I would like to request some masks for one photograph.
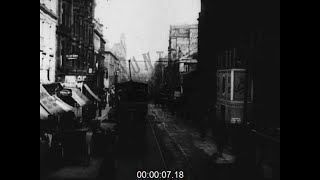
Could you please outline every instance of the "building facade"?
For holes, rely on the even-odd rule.
[[[56,43],[57,43],[56,39],[57,39],[56,35],[57,19],[58,21],[57,11],[58,1],[56,0],[41,0],[40,3],[40,82],[44,84],[49,84],[55,82],[56,56]]]
[[[56,61],[57,71],[56,75],[58,83],[59,82],[65,83],[66,76],[74,76],[77,81],[82,80],[89,81],[90,86],[94,87],[94,74],[96,70],[96,65],[94,61],[94,47],[93,43],[94,27],[93,20],[94,12],[94,8],[95,4],[93,0],[59,0],[58,7],[58,12],[59,18],[57,32],[58,39],[57,42],[57,52],[56,50],[57,62]]]
[[[171,87],[174,94],[178,97],[184,92],[183,87],[185,75],[191,72],[196,70],[196,66],[197,62],[196,55],[198,52],[198,24],[193,24],[191,25],[170,25],[169,39],[168,56],[170,63],[168,65],[172,72],[171,72],[173,79],[168,87]]]
[[[103,25],[98,21],[94,19],[94,61],[96,65],[97,71],[96,70],[97,76],[97,86],[99,93],[100,94],[101,94],[104,87],[104,79],[106,71],[105,70],[102,65],[100,68],[100,66],[102,61],[102,64],[105,58],[104,55],[105,50],[105,46],[106,42],[103,37]]]
[[[240,56],[240,50],[236,48],[231,48],[222,52],[218,58],[217,77],[217,99],[216,112],[219,117],[228,124],[241,123],[244,117],[244,108],[245,98],[247,98],[247,104],[251,103],[253,98],[252,85],[253,87],[252,80],[248,80],[247,73],[247,59],[244,55]],[[248,87],[249,91],[245,92]],[[248,96],[244,95],[248,92]],[[251,83],[247,85],[246,83]]]
[[[197,24],[194,24],[190,25],[172,25],[170,26],[169,35],[169,46],[168,57],[173,61],[178,59],[183,56],[190,55],[191,55],[198,52],[198,26]]]
[[[199,14],[199,50],[198,69],[200,73],[198,79],[205,79],[212,83],[200,84],[198,89],[203,108],[214,105],[217,115],[212,120],[214,124],[220,120],[225,120],[231,122],[241,122],[229,128],[227,133],[231,138],[233,143],[232,147],[239,158],[239,164],[243,165],[243,177],[238,177],[241,179],[256,179],[260,178],[269,179],[280,179],[280,66],[280,3],[277,1],[270,1],[264,0],[260,1],[246,0],[242,1],[232,0],[201,0],[201,11]],[[239,61],[237,60],[246,60],[244,67],[240,68],[231,67]],[[214,133],[220,131],[213,126]],[[237,103],[238,99],[242,99],[242,102]],[[236,108],[241,109],[237,114]],[[241,52],[240,58],[233,58],[238,56]],[[265,131],[265,129],[270,129],[270,131]]]
[[[126,39],[124,34],[122,34],[120,38],[120,42],[118,43],[114,43],[111,52],[117,57],[120,64],[119,72],[118,77],[119,75],[119,82],[123,82],[128,81],[128,75],[127,58],[127,50]]]
[[[101,67],[105,70],[104,87],[107,88],[111,88],[115,83],[116,72],[117,73],[118,73],[120,68],[120,63],[117,57],[110,51],[105,51],[104,56],[105,58],[103,62],[101,62]]]
[[[83,121],[89,122],[91,119],[95,118],[97,105],[97,74],[96,75],[97,69],[94,54],[94,25],[93,21],[95,4],[95,0],[58,0],[58,23],[56,32],[57,36],[56,63],[56,81],[62,84],[66,88],[76,88],[80,90],[80,92],[91,100],[90,103],[85,106],[76,108],[77,113],[76,114]]]

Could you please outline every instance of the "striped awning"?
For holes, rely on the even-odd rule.
[[[56,103],[56,99],[49,94],[44,87],[40,84],[40,104],[52,115],[54,115],[60,113],[64,111],[63,108]]]
[[[56,100],[56,102],[64,111],[69,112],[67,111],[72,111],[73,109],[73,107],[69,105],[60,99],[58,96],[54,95],[53,96]]]
[[[95,94],[94,94],[87,84],[84,84],[84,86],[89,93],[98,101],[101,101],[99,97]]]
[[[89,102],[89,99],[77,88],[70,88],[72,91],[72,98],[81,106],[83,106]]]

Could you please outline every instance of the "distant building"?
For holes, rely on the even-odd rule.
[[[115,74],[119,71],[120,67],[119,59],[111,52],[109,51],[105,51],[104,54],[104,58],[105,58],[102,64],[100,65],[105,69],[104,84],[105,88],[109,88],[113,85],[115,84]]]
[[[128,77],[127,68],[128,70],[127,63],[127,48],[125,36],[123,33],[120,38],[120,42],[118,43],[114,43],[111,50],[114,55],[118,58],[120,64],[119,73],[119,82],[125,81],[128,79],[127,75]]]
[[[179,58],[187,55],[191,55],[198,52],[198,26],[197,24],[194,24],[190,25],[171,25],[170,27],[169,44],[169,48],[168,55],[169,59],[174,60],[172,61],[179,59]]]
[[[193,24],[191,25],[171,25],[170,28],[169,43],[168,60],[172,63],[169,63],[169,67],[172,72],[172,76],[173,80],[169,86],[173,89],[174,94],[178,95],[177,97],[184,93],[184,80],[187,76],[190,77],[190,73],[196,70],[197,66],[198,40],[198,24]],[[188,86],[187,89],[191,89]]]
[[[106,71],[103,66],[99,66],[104,62],[105,56],[104,58],[105,46],[106,42],[103,37],[103,33],[102,28],[103,30],[103,25],[98,21],[95,18],[94,21],[94,61],[96,65],[97,71],[97,85],[98,91],[102,93],[102,91],[101,91],[104,87],[104,75],[106,72]]]
[[[49,84],[55,82],[56,58],[56,29],[58,17],[57,14],[58,1],[56,0],[40,0],[40,82],[44,84]]]

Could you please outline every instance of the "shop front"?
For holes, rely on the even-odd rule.
[[[60,167],[63,162],[87,162],[89,156],[88,151],[89,142],[87,137],[88,129],[83,127],[79,118],[83,115],[77,113],[79,109],[89,103],[89,99],[81,93],[80,89],[75,87],[69,88],[64,87],[59,83],[54,83],[42,86],[40,83],[40,161],[42,165],[47,164],[54,165]]]
[[[91,120],[95,119],[101,112],[102,104],[103,103],[101,99],[99,98],[97,94],[93,92],[92,88],[90,88],[88,84],[84,83],[84,92],[87,96],[92,102],[88,107],[87,109],[87,113],[89,116],[88,118]]]

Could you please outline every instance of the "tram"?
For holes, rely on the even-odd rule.
[[[144,143],[146,127],[146,117],[148,109],[148,85],[145,83],[137,82],[130,80],[131,81],[116,84],[116,93],[118,97],[116,107],[116,115],[118,123],[118,132],[119,136],[118,143],[121,150],[126,150],[125,154],[130,155],[130,153],[135,156],[143,153],[144,147]]]

